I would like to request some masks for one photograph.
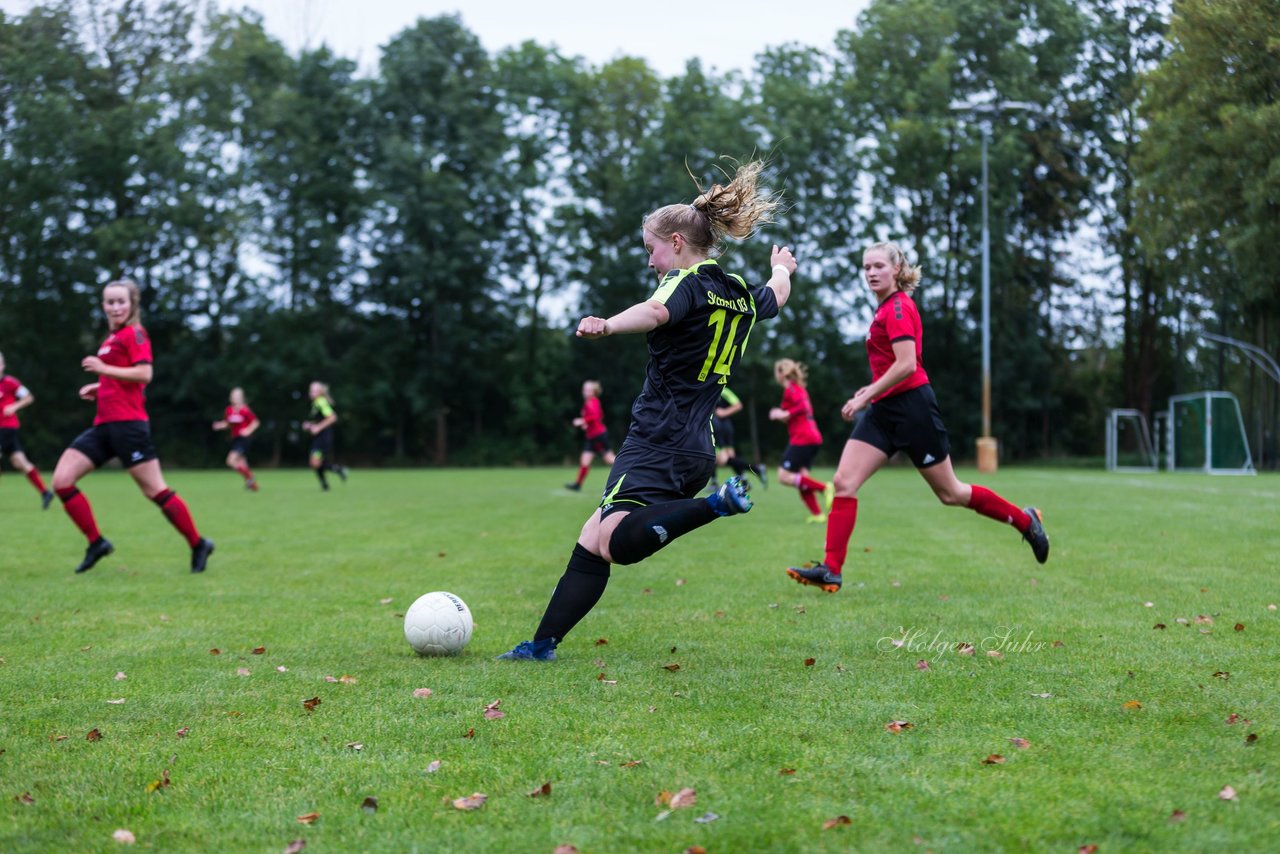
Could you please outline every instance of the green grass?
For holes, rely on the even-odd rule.
[[[594,498],[561,489],[570,470],[362,471],[322,495],[309,473],[262,471],[263,492],[247,495],[231,472],[170,472],[203,530],[219,544],[205,576],[190,576],[186,545],[121,472],[95,474],[82,484],[117,552],[84,577],[71,574],[84,542],[57,506],[42,515],[36,495],[19,476],[0,480],[5,539],[0,555],[0,850],[116,850],[112,831],[127,827],[143,847],[167,851],[278,851],[299,837],[314,851],[547,851],[567,843],[583,851],[781,851],[1062,850],[1273,850],[1280,835],[1280,691],[1277,532],[1280,480],[1009,469],[979,480],[1015,501],[1043,506],[1054,553],[1041,567],[1012,530],[936,502],[914,472],[894,466],[865,486],[844,590],[832,597],[786,580],[785,564],[821,555],[822,529],[804,524],[795,492],[774,485],[748,517],[721,520],[636,567],[616,567],[607,595],[547,665],[490,660],[532,632]],[[464,597],[478,621],[470,647],[455,659],[418,659],[403,640],[400,615],[418,595],[442,588]],[[694,787],[698,803],[658,821],[657,793]],[[478,812],[455,811],[446,801],[478,791],[490,797]],[[984,642],[1009,633],[1003,659],[985,656]],[[486,721],[483,706],[497,699],[506,718]],[[892,646],[907,633],[929,650]],[[824,831],[823,822],[843,814],[851,824]],[[884,729],[894,719],[915,725],[898,735]],[[977,656],[958,655],[957,642],[977,644]],[[365,796],[378,797],[377,813],[361,811]],[[166,768],[172,785],[149,793]],[[550,797],[526,796],[549,780]]]

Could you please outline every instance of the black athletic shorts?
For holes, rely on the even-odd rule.
[[[247,457],[251,443],[251,436],[240,436],[232,438],[230,450],[243,456]]]
[[[821,448],[821,444],[805,445],[798,445],[788,444],[784,452],[781,467],[786,471],[796,473],[809,468]]]
[[[600,506],[602,518],[614,512],[632,510],[655,503],[696,497],[705,486],[716,469],[715,458],[684,455],[625,440],[611,468]]]
[[[713,416],[712,420],[712,424],[714,443],[717,450],[732,448],[735,446],[735,435],[732,420]]]
[[[941,462],[949,457],[949,439],[932,387],[927,384],[872,403],[853,428],[849,439],[869,443],[891,457],[898,450],[904,450],[917,468],[926,468]]]
[[[157,454],[152,441],[148,421],[121,421],[98,424],[81,433],[71,444],[70,448],[79,451],[89,458],[96,469],[114,457],[119,459],[126,469],[141,463],[156,459]]]
[[[10,455],[23,452],[23,449],[19,439],[19,428],[0,428],[0,455]]]
[[[594,437],[585,439],[583,449],[584,452],[588,452],[602,456],[611,450],[608,434],[607,430]]]
[[[328,427],[312,437],[310,448],[310,455],[328,456],[332,454],[334,440],[332,427]]]

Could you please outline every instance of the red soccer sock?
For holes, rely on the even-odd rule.
[[[816,495],[812,490],[801,487],[799,491],[800,498],[812,514],[816,516],[820,514],[820,509]]]
[[[848,545],[856,524],[857,508],[857,498],[838,496],[833,499],[833,504],[828,516],[824,563],[835,573],[840,574],[847,556]]]
[[[799,476],[798,483],[801,489],[811,490],[819,493],[824,492],[828,485],[803,474]]]
[[[37,469],[34,465],[26,474],[27,478],[37,490],[42,494],[46,492],[46,486]]]
[[[62,503],[67,514],[91,544],[102,538],[98,528],[89,502],[77,488],[72,487],[66,489],[58,490],[57,494]]]
[[[585,480],[590,469],[590,466],[580,466],[577,476],[576,483],[580,486]]]
[[[971,498],[967,506],[976,512],[987,517],[1003,523],[1012,525],[1020,532],[1024,532],[1030,527],[1030,518],[1025,512],[989,489],[978,485],[973,485]]]
[[[187,541],[189,546],[193,548],[198,544],[201,538],[197,530],[188,508],[184,501],[172,490],[166,490],[153,498],[153,499],[170,522]]]
[[[242,464],[236,467],[236,471],[241,474],[243,478],[247,481],[253,480],[253,474],[247,465]]]

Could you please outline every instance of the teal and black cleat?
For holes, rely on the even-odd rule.
[[[786,570],[788,576],[799,583],[806,585],[819,587],[827,593],[834,593],[840,590],[842,583],[842,574],[831,571],[824,563],[809,563],[802,567],[791,567]]]
[[[748,512],[754,504],[749,497],[749,484],[744,477],[735,475],[726,480],[714,493],[706,498],[707,502],[716,513],[721,516],[737,515]]]
[[[536,641],[523,641],[519,643],[511,650],[496,656],[494,660],[547,661],[553,661],[557,659],[554,650],[557,642],[555,638],[546,638]]]
[[[206,568],[207,562],[214,550],[215,546],[214,542],[207,538],[201,538],[197,544],[192,548],[191,565],[191,573],[202,573]]]
[[[1031,546],[1035,557],[1039,564],[1044,564],[1048,558],[1050,547],[1049,540],[1042,524],[1042,513],[1036,507],[1027,507],[1023,509],[1030,519],[1030,527],[1021,535]]]

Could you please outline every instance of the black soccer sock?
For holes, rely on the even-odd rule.
[[[646,506],[629,513],[615,529],[609,542],[609,550],[614,562],[621,565],[634,564],[652,555],[677,538],[720,517],[704,497],[671,501]]]
[[[748,464],[740,458],[734,456],[727,459],[727,464],[732,467],[736,475],[740,476],[747,472],[750,468]]]
[[[593,554],[579,543],[575,545],[566,569],[554,591],[534,636],[534,642],[553,637],[558,644],[568,633],[591,610],[601,597],[607,585],[610,574],[610,565],[601,557]]]
[[[323,464],[316,468],[315,471],[318,479],[323,488],[328,489],[328,484],[325,472],[327,467]]]

